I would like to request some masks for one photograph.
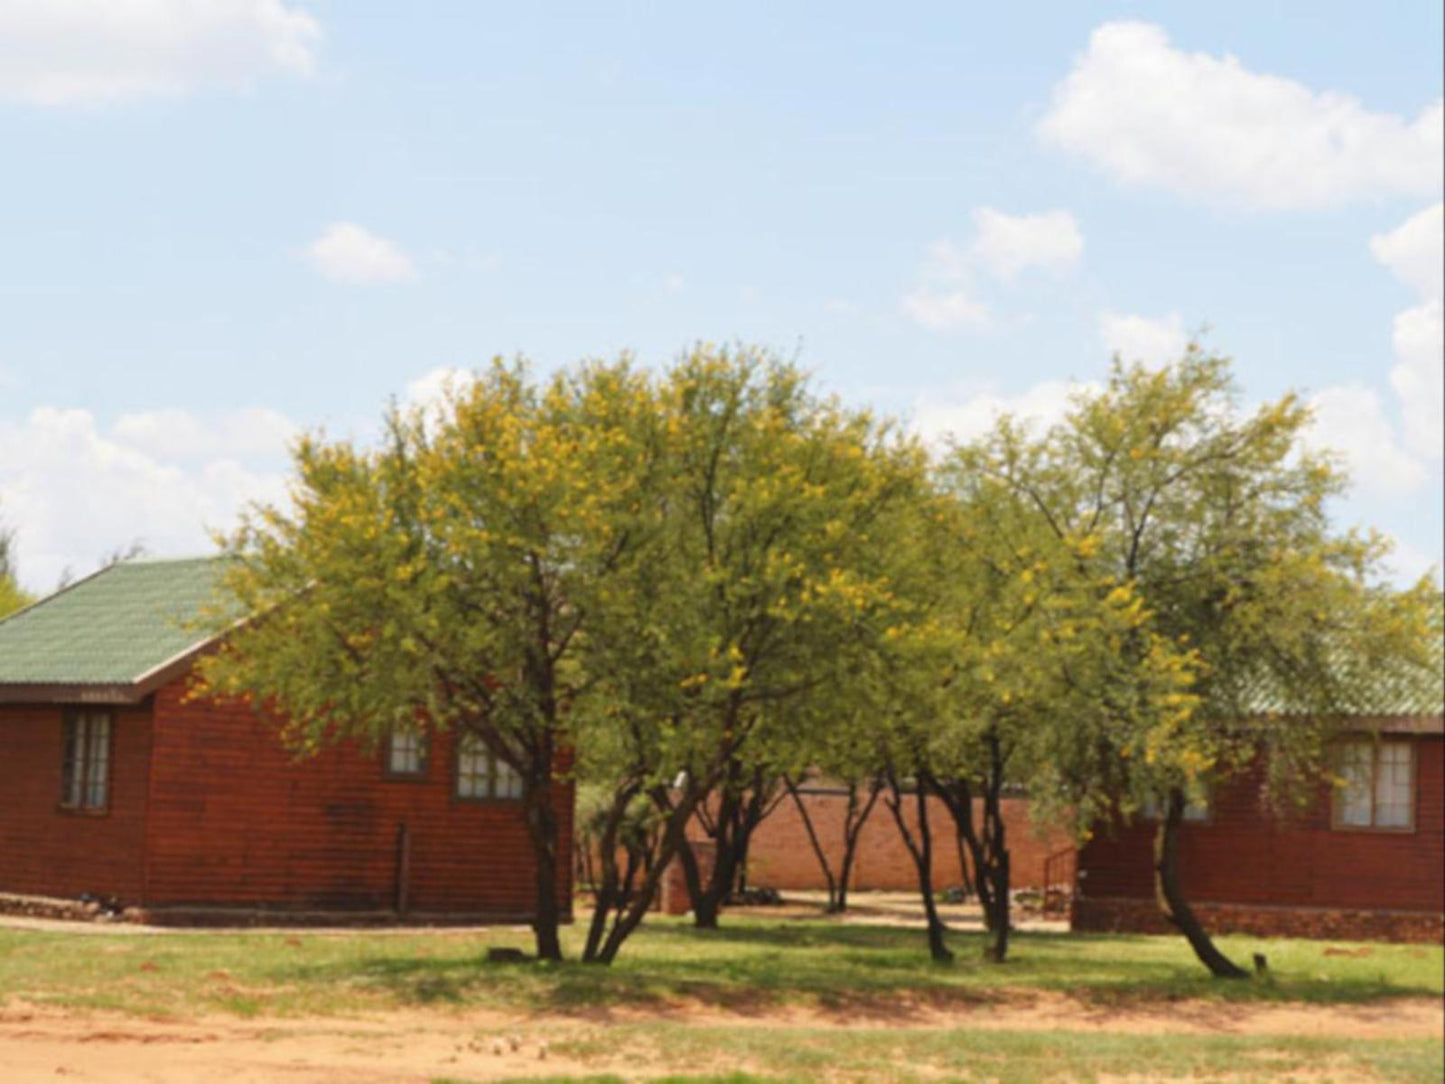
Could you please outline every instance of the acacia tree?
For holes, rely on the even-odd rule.
[[[0,618],[33,602],[33,600],[20,586],[17,578],[14,554],[14,534],[12,529],[0,526]]]
[[[224,586],[251,620],[232,631],[199,668],[204,692],[244,698],[285,715],[288,739],[303,751],[349,737],[374,742],[391,729],[430,726],[467,736],[521,777],[521,809],[535,860],[534,930],[538,957],[559,959],[560,867],[571,855],[559,853],[557,787],[568,771],[574,715],[586,710],[599,685],[587,658],[595,624],[605,619],[630,562],[645,559],[658,457],[657,421],[645,378],[624,362],[582,366],[539,386],[523,366],[498,363],[449,391],[437,409],[390,410],[385,444],[372,451],[308,436],[296,445],[292,508],[257,507],[224,547],[233,559]]]
[[[894,701],[903,707],[892,728],[888,805],[917,869],[928,918],[930,950],[937,959],[948,959],[941,924],[931,903],[930,862],[935,830],[928,818],[927,796],[937,797],[949,815],[955,846],[967,857],[990,935],[984,957],[1001,963],[1007,956],[1010,930],[1011,860],[1002,803],[1007,783],[1046,792],[1056,771],[1077,758],[1100,714],[1093,706],[1106,700],[1118,714],[1136,724],[1174,716],[1188,707],[1189,658],[1151,635],[1134,592],[1081,570],[1077,546],[1042,529],[1037,516],[992,478],[977,448],[954,452],[937,475],[941,492],[916,532],[926,553],[920,562],[933,586],[922,640],[895,671],[914,675]],[[1112,643],[1125,635],[1148,638],[1152,647],[1134,659],[1119,655]],[[904,778],[911,782],[915,810],[911,825],[904,815]],[[1004,440],[1020,434],[1007,423],[999,429]],[[1058,816],[1058,807],[1045,802],[1035,806]]]
[[[607,724],[619,739],[606,775],[621,780],[615,810],[636,793],[648,794],[664,820],[657,866],[630,903],[605,920],[599,908],[597,960],[609,960],[644,915],[664,866],[685,847],[685,829],[700,807],[740,765],[745,780],[759,764],[776,764],[776,749],[796,748],[805,731],[851,703],[881,631],[899,619],[890,577],[890,552],[898,517],[922,487],[926,466],[922,451],[870,416],[813,394],[801,372],[754,351],[718,351],[703,347],[686,356],[660,383],[660,407],[669,436],[665,556],[647,565],[644,584],[634,591],[633,635],[609,640],[622,662],[606,667],[614,703],[629,705]]]
[[[1132,631],[1108,635],[1103,642],[1123,660],[1144,661],[1164,643],[1192,655],[1194,708],[1163,714],[1118,712],[1118,686],[1099,688],[1097,725],[1080,728],[1089,740],[1057,760],[1049,798],[1073,807],[1083,826],[1107,814],[1102,797],[1127,816],[1153,801],[1161,810],[1156,832],[1154,875],[1159,908],[1215,976],[1241,977],[1247,974],[1218,951],[1188,904],[1180,882],[1177,835],[1187,801],[1266,758],[1268,788],[1277,801],[1287,800],[1329,773],[1328,745],[1347,716],[1370,705],[1381,670],[1438,682],[1428,664],[1430,584],[1399,593],[1380,574],[1385,548],[1376,537],[1332,530],[1325,506],[1345,485],[1332,459],[1301,448],[1309,412],[1293,395],[1243,413],[1227,362],[1191,346],[1179,362],[1158,371],[1116,364],[1106,389],[1078,399],[1065,420],[1037,443],[1003,436],[980,463],[1073,552],[1083,573],[1132,596],[1141,623]]]

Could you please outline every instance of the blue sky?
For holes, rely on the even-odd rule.
[[[977,431],[999,407],[1053,417],[1071,381],[1101,380],[1112,350],[1159,362],[1194,328],[1231,356],[1250,400],[1300,388],[1320,403],[1314,441],[1346,450],[1358,482],[1340,521],[1376,525],[1399,540],[1402,576],[1441,560],[1440,344],[1441,16],[1439,4],[629,4],[541,5],[185,0],[0,0],[0,142],[8,165],[0,218],[0,517],[16,531],[22,580],[37,591],[137,538],[156,554],[198,552],[245,500],[284,492],[285,440],[299,428],[366,436],[388,396],[423,395],[443,371],[522,351],[544,367],[625,349],[661,363],[694,339],[758,341],[799,357],[831,391],[909,417],[925,434]]]

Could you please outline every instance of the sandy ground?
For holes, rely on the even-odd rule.
[[[610,1055],[582,1060],[559,1053],[557,1043],[598,1038],[615,1024],[664,1022],[697,1027],[900,1028],[955,1028],[1199,1035],[1208,1034],[1440,1039],[1445,1036],[1445,1006],[1435,1000],[1413,999],[1363,1006],[1251,1006],[1185,1001],[1123,1010],[1093,1007],[1062,995],[1028,996],[975,1008],[938,1009],[902,1007],[885,1015],[773,1009],[756,1015],[682,1006],[663,1015],[616,1012],[530,1017],[492,1012],[442,1013],[407,1011],[375,1016],[257,1021],[225,1017],[155,1020],[12,1003],[0,1011],[0,1078],[9,1084],[59,1080],[111,1084],[240,1084],[244,1082],[424,1082],[443,1077],[477,1081],[530,1076],[616,1072],[631,1080],[685,1068],[667,1065],[659,1050],[627,1046]],[[731,1066],[691,1067],[720,1070]]]

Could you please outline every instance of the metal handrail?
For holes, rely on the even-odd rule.
[[[1055,885],[1055,872],[1061,873],[1058,882],[1061,890],[1059,899],[1064,909],[1067,907],[1067,900],[1072,894],[1077,872],[1077,847],[1070,846],[1048,855],[1044,861],[1042,880],[1042,914],[1047,915],[1054,909],[1051,892]],[[1062,877],[1064,863],[1069,861],[1073,863],[1066,880]]]

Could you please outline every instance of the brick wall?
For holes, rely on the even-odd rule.
[[[427,774],[422,781],[384,781],[380,752],[345,742],[299,762],[279,743],[274,722],[239,704],[184,701],[184,678],[157,692],[155,700],[155,758],[151,781],[147,902],[152,905],[261,905],[300,908],[387,909],[397,899],[398,829],[407,824],[410,840],[408,898],[415,913],[462,913],[504,919],[524,919],[532,913],[534,865],[519,802],[460,802],[452,796],[452,742],[446,733],[433,736]],[[559,785],[559,901],[570,916],[573,794],[570,784]]]
[[[1306,938],[1376,940],[1396,942],[1431,943],[1445,942],[1445,916],[1435,913],[1408,911],[1202,903],[1191,904],[1200,920],[1212,934],[1238,933],[1262,937],[1299,937]],[[1074,902],[1071,925],[1074,930],[1092,932],[1132,932],[1162,934],[1178,932],[1162,916],[1154,902],[1135,899],[1103,899],[1083,898]]]
[[[757,829],[749,854],[749,884],[785,889],[826,889],[826,882],[794,801],[787,797]],[[916,891],[917,873],[892,817],[880,798],[860,836],[851,887],[858,890]],[[1014,887],[1041,886],[1045,858],[1072,845],[1069,836],[1055,827],[1033,824],[1026,798],[1005,798],[1001,804],[1011,856]],[[836,873],[841,865],[846,795],[835,791],[815,790],[802,795],[815,829]],[[940,889],[960,884],[959,859],[951,817],[938,799],[930,799],[928,816],[934,837],[934,885]],[[911,798],[907,806],[910,827],[917,829]],[[981,824],[981,801],[974,808]]]
[[[112,709],[111,785],[107,810],[99,813],[61,811],[64,709],[57,705],[22,706],[0,705],[0,892],[68,897],[90,894],[136,899],[143,893],[143,852],[152,725],[149,708]]]

